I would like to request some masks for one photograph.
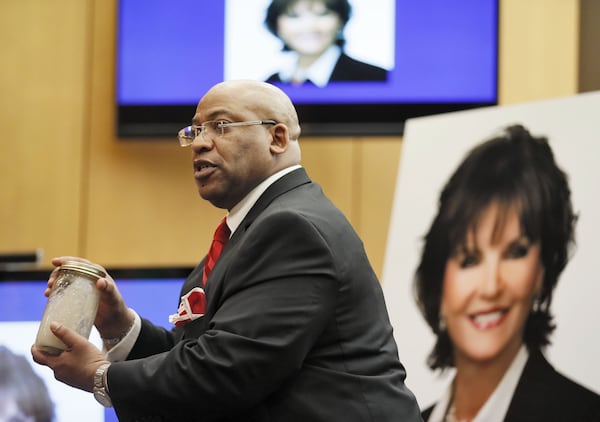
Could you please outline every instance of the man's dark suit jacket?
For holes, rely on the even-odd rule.
[[[416,399],[404,384],[405,371],[399,360],[380,284],[369,263],[361,242],[344,216],[323,194],[320,186],[311,182],[303,169],[298,169],[278,180],[264,192],[229,240],[206,283],[207,308],[206,315],[171,333],[143,320],[141,333],[127,361],[112,364],[108,371],[109,392],[120,421],[212,421],[343,422],[366,421],[376,422],[421,421]],[[202,261],[183,285],[182,294],[199,284],[203,265]]]
[[[504,420],[506,422],[600,422],[600,396],[567,378],[555,370],[545,358],[540,351],[531,351],[527,362],[513,396]],[[432,406],[423,412],[423,417],[426,422],[432,411]]]
[[[342,53],[337,62],[330,77],[329,82],[350,81],[387,81],[387,70],[373,65],[356,60],[343,53]],[[274,83],[283,83],[277,72],[268,78],[265,82]]]

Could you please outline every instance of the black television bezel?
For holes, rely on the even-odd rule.
[[[192,271],[194,267],[180,266],[173,266],[171,267],[118,267],[114,268],[106,267],[109,274],[116,280],[157,279],[186,279]],[[39,281],[47,280],[52,272],[53,268],[25,268],[23,269],[0,269],[0,282]]]
[[[497,105],[496,101],[487,103],[479,103],[375,104],[318,104],[296,105],[301,125],[303,136],[402,136],[406,119],[450,112]],[[157,138],[175,138],[178,131],[190,123],[197,107],[193,105],[137,105],[117,106],[117,134],[119,138],[128,139],[144,137]]]

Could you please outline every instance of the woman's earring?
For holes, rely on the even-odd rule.
[[[538,295],[536,296],[533,301],[532,310],[535,313],[537,313],[541,311],[542,306],[542,302]]]
[[[447,327],[446,321],[445,317],[441,314],[439,316],[438,329],[440,334],[446,331]]]

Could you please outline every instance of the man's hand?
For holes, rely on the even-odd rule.
[[[53,322],[50,327],[52,332],[67,346],[67,350],[63,351],[58,355],[51,355],[43,352],[33,345],[31,351],[33,360],[39,364],[50,367],[54,372],[55,378],[60,381],[73,387],[86,391],[91,392],[93,388],[93,380],[96,369],[102,364],[108,362],[104,354],[84,337],[72,330],[60,324]]]

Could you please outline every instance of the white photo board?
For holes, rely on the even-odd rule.
[[[535,136],[547,136],[558,164],[568,174],[574,209],[579,216],[576,228],[576,247],[574,255],[560,278],[554,294],[552,309],[557,327],[551,337],[552,345],[546,349],[546,356],[558,371],[600,394],[600,366],[597,362],[600,355],[600,273],[598,269],[600,233],[600,91],[568,97],[518,105],[500,106],[412,119],[406,123],[400,164],[397,179],[382,279],[386,299],[399,349],[400,358],[407,370],[407,384],[415,394],[423,409],[439,399],[452,373],[441,378],[427,367],[426,360],[436,339],[415,305],[412,291],[413,279],[420,257],[422,241],[437,211],[437,203],[441,189],[469,149],[494,135],[501,128],[518,123],[522,124]]]

